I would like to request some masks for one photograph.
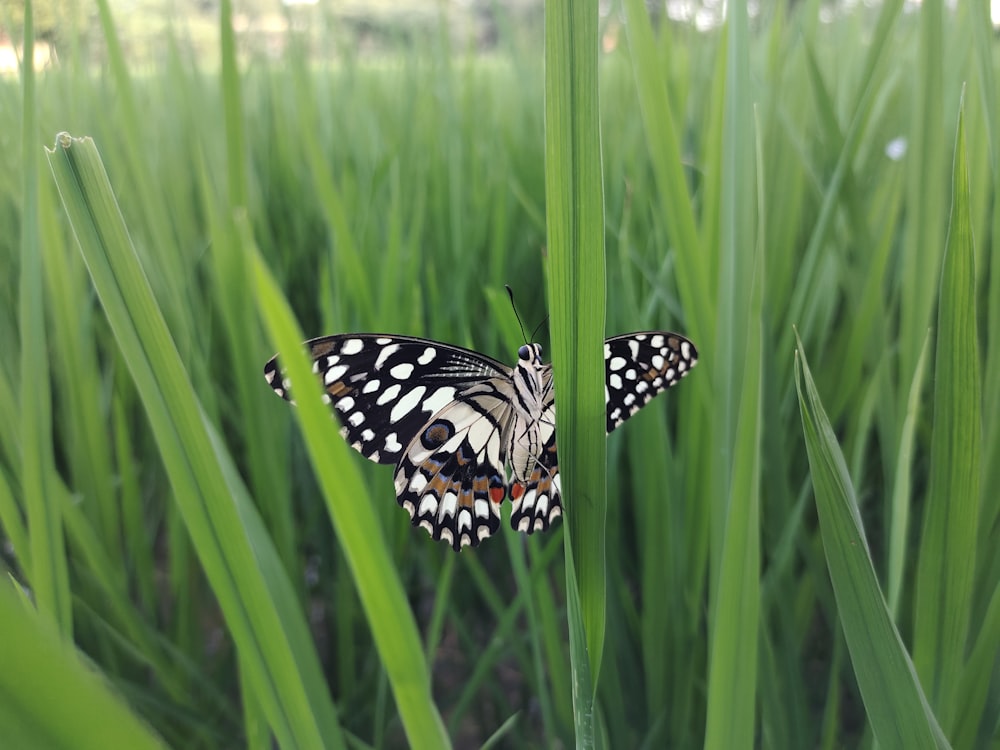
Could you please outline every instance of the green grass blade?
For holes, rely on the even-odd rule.
[[[854,492],[844,459],[821,402],[800,343],[796,363],[796,381],[800,413],[827,564],[836,599],[838,614],[851,657],[857,681],[874,734],[881,747],[890,750],[907,750],[948,747],[925,698],[912,663],[893,622],[877,581]]]
[[[3,624],[3,636],[0,640],[0,733],[5,747],[85,750],[111,748],[166,748],[165,744],[142,722],[58,632],[17,595],[9,581],[1,581],[0,586],[0,620]]]
[[[567,564],[567,576],[576,574],[589,670],[584,674],[579,651],[573,652],[575,700],[590,703],[600,668],[605,628],[606,574],[605,570],[606,460],[603,347],[605,315],[604,211],[598,102],[597,57],[598,4],[593,0],[582,2],[554,2],[546,7],[545,169],[548,251],[548,296],[550,305],[554,374],[559,403],[557,413],[561,483],[566,510],[567,544],[572,544],[575,565]],[[578,720],[592,711],[578,711]]]
[[[313,467],[354,581],[394,695],[410,746],[430,749],[451,747],[443,723],[431,695],[430,675],[423,653],[423,647],[394,563],[385,544],[383,531],[351,452],[339,435],[337,427],[321,397],[320,387],[300,346],[302,337],[286,300],[259,255],[254,254],[255,277],[259,308],[267,328],[283,357],[283,364],[296,388],[297,415]]]
[[[308,642],[308,631],[299,609],[286,607],[295,597],[267,586],[288,589],[288,581],[277,577],[280,566],[268,537],[239,516],[254,513],[213,439],[168,330],[133,249],[97,150],[90,139],[75,140],[62,133],[48,159],[74,232],[118,344],[141,396],[187,530],[240,652],[240,659],[278,741],[286,747],[321,747],[336,740],[334,712]]]
[[[914,660],[946,730],[951,730],[958,708],[958,685],[966,653],[973,599],[979,512],[981,425],[981,389],[976,312],[975,252],[971,226],[968,165],[966,155],[964,115],[961,111],[955,147],[951,219],[941,275],[934,382],[934,410],[931,443],[929,488],[924,514],[915,595]]]
[[[21,67],[24,104],[22,115],[23,214],[21,221],[20,332],[21,342],[21,422],[22,456],[21,487],[27,519],[31,558],[30,583],[39,609],[50,616],[64,634],[72,634],[72,616],[69,582],[61,519],[53,486],[55,469],[52,455],[51,404],[43,295],[42,246],[39,235],[39,205],[37,124],[33,56],[33,4],[28,0],[25,5],[24,46],[25,63]]]
[[[724,748],[753,747],[756,702],[758,630],[760,602],[760,464],[763,352],[763,300],[764,258],[758,249],[753,268],[750,303],[745,335],[746,348],[735,440],[734,463],[721,551],[720,567],[713,611],[709,673],[709,687],[705,748]]]

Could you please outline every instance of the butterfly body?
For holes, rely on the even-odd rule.
[[[534,343],[521,346],[513,368],[473,351],[425,339],[379,334],[346,334],[314,339],[306,343],[325,390],[324,399],[333,409],[342,425],[341,434],[355,450],[374,462],[396,465],[394,484],[399,504],[409,513],[412,523],[456,549],[477,544],[500,528],[499,506],[506,496],[512,500],[511,526],[526,533],[547,529],[562,512],[555,434],[555,398],[551,365],[543,363],[541,347]],[[697,362],[697,352],[689,340],[669,332],[647,332],[614,337],[605,342],[607,427],[609,433],[661,391],[678,382]],[[265,379],[280,396],[291,401],[290,384],[283,377],[276,357],[265,364]]]

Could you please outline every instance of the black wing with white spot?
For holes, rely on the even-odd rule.
[[[675,333],[650,331],[634,333],[608,338],[605,343],[607,432],[613,431],[658,394],[679,382],[697,362],[698,353],[691,341]]]
[[[382,464],[396,464],[409,444],[431,418],[465,389],[490,378],[509,378],[510,367],[470,350],[425,339],[374,334],[346,334],[313,339],[305,343],[314,361],[313,369],[321,379],[326,391],[324,398],[334,409],[342,425],[341,432],[350,445],[369,459]],[[279,360],[275,356],[264,367],[265,378],[278,395],[289,400],[291,384],[282,377]]]

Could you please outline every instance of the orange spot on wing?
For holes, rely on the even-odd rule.
[[[490,498],[494,503],[499,504],[502,502],[505,494],[503,487],[492,487],[489,491]]]
[[[514,482],[511,487],[511,496],[513,500],[519,499],[523,494],[525,490],[525,486],[518,482]]]

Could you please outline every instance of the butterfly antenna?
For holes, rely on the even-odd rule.
[[[546,315],[533,331],[532,334],[532,341],[536,340],[535,339],[535,335],[540,328],[548,321],[549,317],[550,316]]]
[[[526,344],[530,341],[525,337],[523,325],[518,313],[514,299],[513,289],[508,285],[504,284],[505,288],[508,294],[509,298],[523,337]]]

